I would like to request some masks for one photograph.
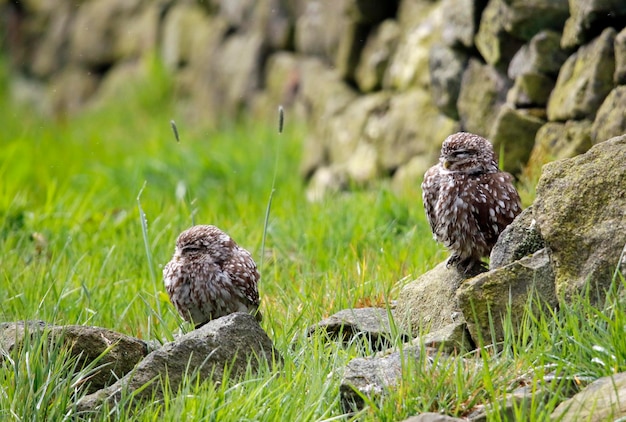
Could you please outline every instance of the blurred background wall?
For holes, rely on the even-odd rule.
[[[0,0],[1,41],[12,70],[11,91],[14,98],[50,115],[70,115],[103,100],[123,101],[124,87],[145,77],[147,60],[157,60],[173,77],[178,111],[188,122],[196,119],[218,125],[220,121],[244,117],[274,123],[279,105],[283,105],[289,118],[307,125],[301,173],[310,183],[311,200],[329,190],[391,176],[395,184],[412,183],[437,159],[439,147],[447,135],[461,129],[488,137],[503,154],[503,168],[518,175],[549,160],[580,154],[596,143],[626,131],[626,2],[619,0],[357,0]]]

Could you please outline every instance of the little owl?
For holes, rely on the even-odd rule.
[[[183,232],[178,236],[173,257],[163,270],[164,283],[171,300],[181,316],[186,320],[195,323],[195,329],[214,319],[236,312],[245,312],[254,314],[259,322],[261,318],[258,308],[260,302],[257,286],[260,276],[256,265],[249,252],[237,245],[231,237],[213,225],[196,225]]]
[[[502,231],[521,211],[520,197],[512,183],[513,178],[510,174],[499,170],[493,147],[489,141],[475,134],[460,132],[448,137],[443,143],[438,164],[430,168],[425,174],[422,185],[423,203],[435,240],[444,244],[452,254],[447,262],[447,267],[454,266],[465,275],[473,275],[485,269],[481,259],[488,256]]]

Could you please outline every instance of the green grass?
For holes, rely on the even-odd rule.
[[[287,117],[284,134],[278,135],[276,125],[240,121],[217,132],[177,117],[169,78],[153,63],[148,80],[125,91],[120,101],[61,122],[40,118],[8,101],[5,69],[0,65],[0,128],[0,321],[41,320],[56,324],[85,324],[101,326],[144,339],[170,340],[179,330],[188,331],[168,300],[161,281],[161,267],[170,259],[177,234],[194,224],[216,224],[251,252],[262,268],[261,290],[263,326],[286,360],[281,371],[262,368],[260,373],[217,386],[188,379],[178,392],[166,391],[166,400],[133,409],[122,407],[109,409],[108,419],[115,420],[330,420],[343,418],[338,393],[342,367],[351,359],[368,353],[358,344],[343,346],[303,335],[307,327],[343,308],[385,305],[396,298],[401,287],[445,258],[445,252],[433,242],[423,213],[419,188],[397,195],[382,182],[374,188],[338,194],[314,205],[306,201],[303,181],[297,176],[304,130]],[[618,300],[610,303],[611,313],[598,312],[585,299],[552,315],[528,316],[523,336],[508,336],[502,352],[485,349],[482,354],[437,359],[435,367],[418,361],[404,367],[405,381],[384,398],[373,402],[357,417],[363,420],[395,420],[424,411],[436,411],[465,416],[478,405],[493,402],[514,388],[517,374],[536,369],[529,382],[537,385],[546,365],[561,375],[597,377],[625,369],[626,347],[623,330],[626,314]],[[62,420],[79,392],[75,391],[75,377],[67,376],[74,364],[67,353],[36,339],[0,362],[0,420]],[[545,420],[562,395],[563,386],[554,386],[553,400],[533,402],[530,414],[520,409],[520,420]],[[177,144],[169,124],[176,119],[181,141]],[[270,215],[265,228],[266,210],[273,187],[274,191]],[[138,204],[146,215],[147,231],[143,230]],[[496,408],[488,420],[501,420]],[[260,255],[266,229],[265,252]]]

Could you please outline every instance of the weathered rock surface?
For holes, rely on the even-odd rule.
[[[416,416],[413,416],[403,420],[402,422],[460,422],[466,419],[462,419],[440,414],[438,413],[434,413],[428,412],[430,413],[423,413]]]
[[[367,93],[381,88],[384,75],[397,44],[400,34],[400,28],[395,20],[390,19],[381,23],[370,35],[363,49],[359,63],[355,71],[355,79],[361,91]]]
[[[513,83],[506,75],[492,67],[481,63],[476,59],[471,58],[464,73],[457,105],[461,123],[465,130],[483,136],[488,136],[502,106],[506,100],[506,93]]]
[[[556,84],[548,103],[547,111],[549,119],[553,121],[578,120],[588,118],[593,120],[598,109],[613,87],[613,79],[615,70],[614,41],[616,34],[615,29],[608,28],[590,44],[582,47],[567,59],[560,71]]]
[[[519,173],[528,159],[533,147],[536,133],[545,122],[526,110],[513,108],[507,104],[500,108],[493,124],[489,137],[496,151],[504,150],[504,157],[500,164],[503,169],[512,173]]]
[[[623,20],[626,15],[626,4],[618,0],[570,0],[570,16],[567,20],[564,27],[561,44],[565,48],[571,48],[583,44],[588,41],[603,28],[610,26],[619,27],[623,26]]]
[[[533,207],[531,206],[522,211],[510,225],[506,227],[500,235],[490,254],[490,259],[489,268],[493,270],[510,264],[526,256],[528,256],[544,248],[545,244],[538,230],[536,221],[533,214]]]
[[[438,330],[457,322],[463,318],[456,300],[456,292],[464,279],[455,269],[447,269],[445,260],[431,270],[423,274],[419,278],[403,287],[399,295],[395,310],[396,322],[407,332],[416,335]]]
[[[542,249],[531,256],[525,257],[506,266],[480,274],[463,283],[456,293],[459,306],[466,320],[471,337],[476,344],[490,344],[502,341],[504,334],[502,322],[509,314],[514,327],[521,323],[525,309],[529,304],[535,309],[537,304],[541,307],[555,308],[558,304],[554,282],[554,273],[546,250]],[[538,303],[534,302],[537,297]]]
[[[586,153],[574,158],[550,163],[545,166],[537,187],[537,197],[533,206],[539,230],[548,248],[548,252],[555,269],[556,285],[559,294],[564,294],[566,299],[575,293],[584,291],[588,283],[591,283],[592,291],[602,297],[604,289],[609,287],[626,240],[626,174],[623,158],[626,154],[626,134],[595,145]]]
[[[462,315],[456,318],[458,321],[426,334],[413,340],[412,344],[417,345],[423,344],[428,347],[432,347],[445,353],[461,353],[465,351],[473,350],[475,346],[467,329],[467,325]]]
[[[611,91],[598,110],[596,117],[591,128],[591,139],[594,144],[626,133],[626,113],[623,112],[626,110],[626,86],[619,86]]]
[[[614,375],[601,378],[592,383],[582,391],[571,398],[562,402],[554,411],[551,416],[551,420],[557,420],[565,422],[571,422],[583,420],[593,422],[597,422],[620,419],[626,415],[626,373],[619,373]]]
[[[570,120],[564,123],[554,122],[549,122],[544,125],[537,131],[534,145],[529,158],[528,167],[539,169],[542,165],[551,161],[566,158],[571,158],[587,151],[592,146],[591,137],[591,130],[592,122],[589,120]]]
[[[362,409],[365,404],[361,394],[372,399],[380,398],[388,389],[396,387],[402,378],[402,368],[407,365],[433,365],[427,354],[434,354],[436,350],[412,346],[405,346],[402,352],[395,351],[367,358],[356,358],[350,361],[345,368],[340,386],[341,403],[345,412],[350,412]]]
[[[149,352],[149,348],[146,342],[104,328],[78,325],[61,326],[49,325],[42,321],[19,321],[21,322],[0,323],[0,349],[10,353],[22,345],[26,336],[44,335],[52,342],[61,342],[71,350],[71,355],[79,357],[79,369],[97,361],[96,369],[85,383],[88,392],[94,392],[111,384],[131,371],[137,363],[143,359]]]
[[[204,381],[221,382],[225,367],[229,368],[230,377],[236,378],[245,373],[249,364],[253,371],[266,364],[270,366],[281,359],[271,341],[255,319],[250,315],[242,313],[235,313],[212,321],[201,327],[154,351],[147,356],[128,374],[110,386],[82,398],[77,404],[78,413],[97,411],[105,402],[112,406],[119,401],[123,392],[133,392],[135,402],[162,398],[162,385],[159,380],[167,380],[172,391],[177,391],[185,376],[197,375]]]
[[[382,308],[356,308],[354,309],[345,309],[323,320],[307,329],[308,335],[310,336],[320,332],[326,333],[331,339],[349,343],[355,339],[364,338],[368,341],[372,350],[380,350],[392,346],[395,335],[390,324],[389,317],[390,310]],[[406,336],[399,333],[401,338],[408,339]]]

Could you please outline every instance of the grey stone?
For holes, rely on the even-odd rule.
[[[561,30],[565,22],[569,15],[569,9],[568,0],[503,0],[508,7],[502,17],[504,22],[503,25],[506,31],[516,38],[526,40],[530,39],[539,32],[546,29]]]
[[[626,134],[595,145],[585,154],[545,165],[536,190],[537,196],[533,206],[539,230],[548,248],[555,270],[557,292],[567,301],[573,294],[585,292],[589,286],[590,297],[601,299],[611,283],[626,241],[626,176],[623,159],[626,154]]]
[[[402,196],[403,194],[412,195],[414,194],[417,187],[420,183],[426,171],[438,161],[439,151],[433,151],[414,156],[407,163],[400,166],[394,173],[392,177],[392,189],[398,194]],[[457,128],[450,133],[456,133],[461,129]]]
[[[183,4],[173,6],[168,12],[164,19],[162,26],[162,31],[160,52],[162,60],[165,66],[171,70],[174,70],[187,64],[194,59],[193,55],[202,54],[203,50],[208,48],[212,51],[211,42],[207,42],[207,34],[211,34],[210,25],[214,22],[206,13],[202,7],[196,4],[192,4],[182,3]]]
[[[450,118],[458,120],[459,116],[457,107],[457,103],[461,86],[461,80],[469,59],[469,55],[464,51],[447,47],[443,45],[437,44],[430,49],[429,63],[429,67],[431,83],[431,95],[435,103],[441,112]]]
[[[552,308],[558,306],[554,282],[554,274],[546,248],[542,249],[531,256],[525,257],[506,266],[480,274],[463,283],[457,291],[458,304],[467,322],[468,329],[475,344],[480,345],[487,345],[499,343],[504,339],[503,321],[509,314],[513,327],[517,327],[522,323],[525,310],[528,305]],[[534,298],[540,299],[537,303]]]
[[[620,0],[569,0],[570,17],[567,20],[564,27],[561,44],[564,48],[574,48],[587,42],[604,28],[612,26],[619,28],[623,26],[623,21],[626,16],[626,3]]]
[[[400,34],[400,30],[398,25],[395,20],[390,19],[381,23],[369,36],[361,55],[360,60],[356,69],[355,78],[357,85],[362,92],[370,92],[381,88],[384,75],[397,44]]]
[[[222,382],[224,370],[228,365],[230,377],[235,378],[242,376],[249,367],[254,371],[258,371],[259,367],[266,364],[270,366],[280,361],[280,357],[270,340],[253,316],[243,313],[235,313],[224,317],[210,321],[205,325],[150,353],[132,371],[112,385],[80,399],[76,406],[78,412],[96,412],[105,403],[112,405],[119,402],[123,392],[134,393],[135,404],[145,400],[162,398],[162,386],[158,378],[167,377],[171,391],[176,392],[185,376],[199,376],[199,380],[210,380],[215,383]]]
[[[541,107],[546,106],[553,88],[555,84],[555,80],[550,77],[540,73],[525,73],[516,77],[513,87],[507,92],[507,103],[511,104],[518,108]]]
[[[506,18],[511,12],[509,6],[502,0],[489,0],[489,1],[482,15],[478,32],[475,38],[475,45],[481,55],[488,64],[498,67],[507,66],[516,51],[522,46],[523,42],[510,34],[506,29]]]
[[[535,35],[529,42],[521,47],[513,57],[508,68],[508,74],[509,78],[514,79],[521,75],[528,73],[539,73],[556,77],[561,67],[569,55],[560,47],[560,34],[554,31],[544,30]]]
[[[322,125],[323,129],[320,133],[320,138],[326,143],[328,151],[328,156],[331,162],[339,164],[347,162],[353,155],[359,144],[363,142],[363,134],[366,125],[372,114],[377,114],[386,113],[389,108],[390,95],[387,91],[358,97],[347,106],[342,112],[330,117],[326,125]]]
[[[315,170],[310,179],[306,191],[306,197],[309,202],[319,202],[330,194],[335,194],[348,188],[348,177],[345,168],[341,168],[338,166],[328,166],[326,167],[320,167]]]
[[[615,29],[608,28],[592,42],[582,47],[575,53],[568,58],[560,70],[555,87],[549,100],[547,109],[549,120],[554,121],[577,120],[588,118],[593,119],[597,110],[613,87],[613,80],[615,68],[614,49]]]
[[[502,106],[506,100],[506,93],[512,84],[511,80],[491,66],[480,63],[477,59],[471,58],[462,79],[458,102],[458,110],[463,130],[483,136],[488,136]]]
[[[402,352],[394,351],[372,357],[352,359],[345,368],[339,389],[342,407],[346,413],[361,410],[365,404],[361,394],[371,399],[380,399],[388,389],[396,387],[402,377],[402,368],[408,364],[419,365],[432,365],[432,361],[428,357],[421,355],[424,351],[428,354],[435,353],[435,350],[413,346],[405,346]]]
[[[334,61],[335,67],[341,78],[349,82],[354,82],[355,78],[355,73],[361,54],[370,31],[369,26],[362,24],[353,22],[349,22],[343,29],[340,39],[337,53]]]
[[[364,137],[375,146],[378,153],[378,158],[383,174],[393,174],[398,168],[411,160],[415,155],[430,154],[438,151],[443,140],[458,128],[458,123],[440,113],[427,90],[413,89],[393,95],[389,102],[389,108],[386,112],[372,113],[364,129]]]
[[[334,64],[343,29],[351,21],[346,12],[350,1],[348,0],[326,1],[314,0],[312,1],[304,2],[304,6],[298,13],[295,25],[295,48],[296,52],[320,58],[329,64]]]
[[[415,280],[405,285],[399,293],[395,313],[397,324],[405,331],[415,336],[438,330],[457,322],[460,310],[456,298],[456,291],[465,279],[454,269],[446,269],[446,262],[442,262],[433,269],[423,274]]]
[[[89,378],[84,380],[83,385],[88,393],[94,392],[111,384],[131,371],[149,352],[148,346],[144,341],[106,329],[98,327],[75,325],[62,326],[46,324],[42,321],[19,321],[21,322],[0,323],[0,349],[10,354],[16,351],[26,340],[26,336],[46,336],[50,342],[60,342],[70,349],[70,354],[78,359],[78,369],[95,363],[94,371],[90,372]]]
[[[422,413],[418,415],[409,417],[401,422],[461,422],[466,419],[461,419],[437,413],[428,412],[426,413]]]
[[[250,33],[252,34],[234,35],[227,38],[216,52],[212,59],[209,77],[211,78],[212,103],[218,105],[214,109],[231,116],[237,116],[251,100],[254,93],[261,85],[261,76],[260,72],[264,56],[264,44],[260,33]]]
[[[500,235],[490,254],[490,261],[489,268],[493,270],[510,264],[526,256],[533,254],[546,246],[538,230],[537,225],[533,212],[533,207],[531,206],[522,211],[510,225],[506,227]]]
[[[395,16],[398,6],[399,0],[392,0],[382,2],[378,0],[352,0],[349,4],[347,11],[350,17],[356,21],[357,23],[371,25],[376,24],[384,20]]]
[[[94,0],[84,4],[78,9],[74,24],[75,29],[71,32],[70,45],[71,58],[84,66],[97,68],[110,65],[120,59],[128,58],[129,49],[124,42],[133,39],[124,37],[128,29],[134,25],[130,22],[136,22],[142,12],[143,0]],[[152,34],[147,33],[147,37],[156,36],[156,25]],[[155,26],[157,21],[152,21]],[[151,40],[155,43],[156,39]]]
[[[58,3],[53,13],[50,13],[47,19],[40,19],[45,23],[45,27],[37,29],[42,32],[39,36],[40,42],[36,43],[32,52],[33,56],[30,60],[32,61],[31,71],[39,77],[46,78],[60,70],[68,59],[68,52],[66,47],[71,34],[70,33],[74,23],[75,11],[69,3]]]
[[[522,109],[515,109],[507,104],[500,108],[500,109],[489,135],[489,137],[494,147],[495,151],[499,151],[503,150],[503,159],[500,165],[504,170],[513,173],[520,173],[527,161],[529,157],[535,141],[535,134],[546,121],[534,116],[526,110]]]
[[[47,89],[47,94],[53,110],[57,117],[75,114],[81,110],[88,104],[90,99],[97,91],[99,85],[100,79],[95,73],[84,67],[78,66],[65,66],[63,70],[57,73],[48,81]]]
[[[615,68],[614,83],[617,85],[622,85],[626,84],[626,28],[623,28],[615,38],[614,50],[615,58]]]
[[[338,114],[357,98],[357,93],[343,81],[337,71],[326,66],[321,60],[314,58],[306,58],[299,61],[297,72],[298,90],[296,101],[296,106],[300,107],[306,111],[305,117],[307,122],[314,122],[316,131],[328,118]]]
[[[443,0],[443,18],[446,23],[442,28],[442,41],[447,45],[451,47],[462,47],[470,49],[474,46],[474,38],[478,29],[481,14],[487,3],[487,0]]]
[[[626,416],[626,373],[621,372],[610,376],[603,377],[590,384],[582,391],[571,398],[560,403],[551,415],[551,420],[558,420],[564,422],[571,422],[583,420],[591,422],[600,422],[610,420],[616,421]]]
[[[457,316],[452,318],[458,321],[445,326],[415,339],[412,343],[416,345],[424,344],[425,346],[434,348],[443,352],[451,354],[456,353],[463,353],[474,349],[475,347],[467,328],[467,324],[462,314],[459,312]]]
[[[440,39],[439,33],[443,24],[442,15],[442,4],[435,2],[414,2],[411,7],[410,15],[406,16],[406,20],[400,19],[400,36],[383,81],[383,88],[404,91],[413,88],[427,89],[430,83],[429,74],[428,59],[431,45]],[[402,7],[409,7],[404,5],[410,2],[403,2]]]
[[[348,343],[356,339],[363,338],[369,343],[371,350],[381,350],[390,347],[393,343],[396,334],[405,340],[408,340],[406,336],[399,333],[394,333],[390,324],[389,315],[392,311],[384,308],[373,308],[364,308],[346,309],[338,312],[310,327],[307,330],[309,336],[320,332],[324,332],[332,339]]]
[[[570,158],[585,152],[592,146],[591,139],[591,128],[592,122],[589,120],[570,120],[564,123],[549,122],[544,125],[536,132],[535,143],[528,162],[528,168],[540,169],[542,165],[550,161],[566,158]]]
[[[604,141],[616,136],[626,133],[626,113],[623,111],[626,110],[626,86],[618,86],[610,92],[598,110],[595,119],[591,128],[591,139],[594,144]]]

